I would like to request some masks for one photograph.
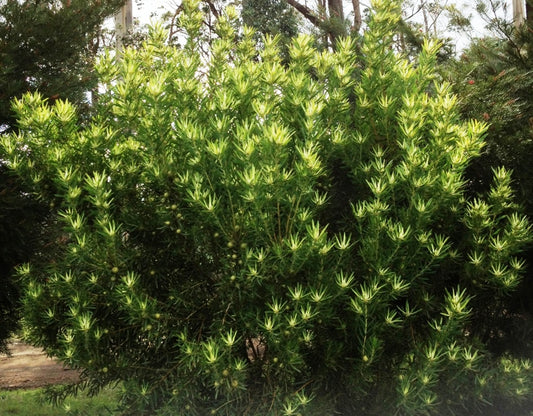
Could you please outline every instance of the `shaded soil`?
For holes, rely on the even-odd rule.
[[[9,346],[11,353],[11,357],[0,353],[0,389],[21,389],[42,387],[53,384],[63,384],[78,381],[78,372],[64,367],[64,366],[46,355],[42,350],[36,348],[15,340]]]

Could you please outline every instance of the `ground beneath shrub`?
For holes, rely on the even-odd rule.
[[[64,384],[77,381],[79,377],[77,371],[66,368],[55,360],[46,356],[43,351],[37,348],[30,346],[19,341],[13,341],[9,346],[12,356],[7,356],[0,353],[0,389],[25,389],[41,387],[54,384]]]

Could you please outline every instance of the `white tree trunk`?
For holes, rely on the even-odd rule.
[[[123,41],[122,43],[124,37],[132,26],[133,22],[133,13],[132,0],[126,0],[124,5],[115,16],[116,47],[117,53],[120,53],[123,47]]]
[[[515,27],[519,27],[523,24],[525,23],[526,18],[525,13],[524,0],[513,0],[513,20]]]

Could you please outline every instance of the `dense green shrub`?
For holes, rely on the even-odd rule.
[[[266,37],[258,49],[246,29],[237,41],[232,10],[218,22],[219,39],[214,42],[208,63],[196,53],[201,14],[190,1],[182,20],[190,35],[182,50],[164,46],[165,34],[155,28],[141,50],[125,50],[119,62],[106,55],[97,65],[104,91],[98,101],[97,115],[86,129],[78,127],[74,107],[60,100],[51,108],[36,94],[15,103],[22,132],[2,139],[2,147],[10,166],[56,209],[65,234],[57,241],[61,252],[46,268],[28,264],[18,270],[25,283],[24,311],[30,339],[67,363],[83,370],[82,377],[91,389],[122,380],[124,387],[123,399],[131,414],[370,415],[471,414],[493,404],[519,406],[531,399],[532,363],[508,355],[494,356],[484,346],[495,335],[490,317],[502,307],[501,299],[519,286],[524,264],[517,256],[531,236],[527,219],[517,214],[507,170],[495,169],[493,186],[486,194],[468,198],[463,174],[471,159],[481,152],[485,124],[461,122],[449,86],[434,82],[436,45],[427,44],[414,65],[396,55],[391,46],[400,11],[396,1],[378,0],[358,57],[349,38],[338,42],[337,52],[317,52],[310,37],[300,35],[290,47],[290,62],[284,67],[275,40]]]

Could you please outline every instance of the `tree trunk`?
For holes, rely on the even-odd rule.
[[[328,11],[327,9],[328,14],[327,18],[323,18],[305,5],[296,0],[286,0],[288,4],[295,8],[299,12],[316,27],[324,29],[326,35],[329,39],[332,46],[335,47],[336,39],[340,36],[346,35],[346,29],[344,25],[344,17],[343,0],[326,0]],[[359,0],[352,0],[352,4],[357,5],[359,4]],[[361,20],[360,13],[358,19]]]
[[[354,19],[352,28],[352,32],[357,33],[358,33],[361,27],[362,23],[362,19],[360,5],[360,0],[352,0],[353,11],[354,15]]]
[[[329,18],[332,19],[337,19],[342,22],[344,21],[344,15],[343,4],[342,0],[328,0]]]
[[[342,0],[328,0],[329,24],[328,35],[330,39],[332,47],[335,48],[336,41],[340,36],[344,36],[348,33],[346,33],[344,17],[343,3]]]
[[[521,26],[525,21],[525,17],[524,0],[513,0],[512,4],[513,8],[513,22],[514,24],[517,28]]]
[[[120,53],[123,47],[123,39],[126,34],[133,24],[132,0],[126,0],[125,3],[115,16],[116,47],[117,53]]]
[[[295,0],[287,0],[287,3],[293,7],[299,12],[310,22],[316,27],[319,27],[322,21],[318,15],[305,5],[302,4]]]
[[[533,0],[527,0],[526,3],[526,21],[529,28],[529,29],[533,31]]]

